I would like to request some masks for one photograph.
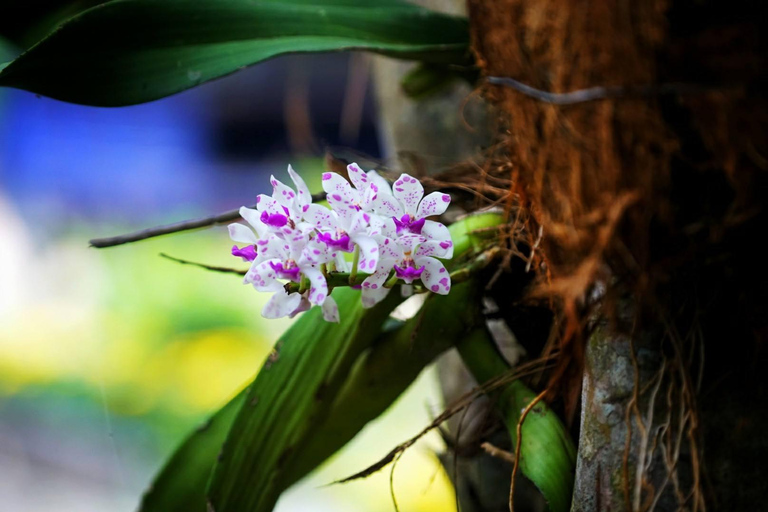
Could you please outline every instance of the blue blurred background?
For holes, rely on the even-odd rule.
[[[155,472],[184,436],[250,380],[288,321],[264,321],[259,314],[265,299],[234,277],[210,273],[158,258],[159,252],[216,265],[236,266],[224,226],[104,250],[88,249],[88,239],[221,212],[254,202],[257,193],[267,192],[270,173],[283,178],[289,161],[317,188],[324,147],[336,144],[379,156],[376,116],[366,56],[335,55],[282,57],[171,98],[140,106],[107,109],[70,105],[21,91],[0,89],[0,493],[5,511],[133,511]],[[427,372],[385,416],[368,427],[349,447],[281,499],[278,511],[392,511],[388,471],[358,483],[323,488],[323,484],[358,471],[385,455],[390,448],[418,432],[441,407],[434,374]],[[439,438],[429,437],[402,458],[394,481],[400,507],[410,511],[453,510],[453,493],[433,452],[440,449]],[[0,63],[12,56],[14,49],[0,44]]]

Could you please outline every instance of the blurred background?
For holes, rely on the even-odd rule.
[[[334,55],[279,58],[168,99],[133,107],[107,109],[70,105],[20,91],[0,89],[0,490],[4,509],[18,511],[134,511],[151,479],[181,440],[252,378],[288,321],[264,321],[259,314],[265,298],[235,277],[180,265],[158,257],[159,252],[216,265],[237,266],[225,226],[103,250],[88,248],[89,239],[222,212],[254,203],[257,194],[267,192],[269,174],[285,180],[288,162],[317,190],[326,146],[342,146],[379,157],[377,118],[369,78],[370,64],[363,55]],[[364,481],[334,486],[324,485],[365,468],[425,426],[442,408],[435,374],[429,371],[381,418],[367,427],[345,450],[290,491],[279,501],[279,511],[392,511],[388,469]],[[410,449],[398,464],[393,486],[402,511],[454,511],[454,494],[437,458],[442,441],[434,434]],[[0,40],[0,63],[12,58],[19,49]]]

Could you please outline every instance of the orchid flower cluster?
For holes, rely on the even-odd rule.
[[[439,294],[448,294],[451,286],[450,276],[438,258],[449,259],[453,254],[453,244],[448,229],[442,224],[427,218],[442,214],[450,204],[450,196],[437,191],[424,196],[423,185],[415,178],[404,173],[391,185],[374,171],[364,172],[354,163],[347,167],[349,182],[337,173],[323,173],[322,183],[330,208],[314,203],[304,180],[289,166],[288,171],[296,190],[271,177],[272,195],[258,195],[256,209],[242,207],[239,214],[251,227],[238,223],[229,224],[229,234],[233,241],[246,245],[232,247],[231,254],[251,263],[243,281],[260,291],[273,293],[261,314],[267,318],[292,316],[315,305],[321,306],[325,321],[339,322],[338,307],[331,296],[327,279],[329,272],[351,272],[351,276],[367,274],[360,287],[363,307],[371,307],[385,298],[394,284],[400,280],[408,285],[419,279],[426,289]],[[344,256],[353,253],[351,264]],[[297,282],[298,288],[285,285]]]

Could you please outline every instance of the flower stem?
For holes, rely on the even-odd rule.
[[[391,278],[386,281],[383,286],[386,288],[391,288],[397,284],[399,279],[395,273]]]
[[[310,286],[310,281],[306,276],[302,275],[300,282],[298,286],[298,292],[300,293],[304,293]]]
[[[356,244],[353,255],[352,268],[349,277],[349,284],[354,285],[355,280],[357,276],[359,260],[360,247]]]

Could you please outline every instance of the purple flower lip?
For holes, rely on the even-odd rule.
[[[410,283],[421,276],[425,269],[424,265],[420,266],[418,269],[411,266],[408,266],[404,268],[399,267],[398,265],[394,265],[395,274],[398,278],[403,279],[406,283]]]
[[[259,219],[265,224],[272,227],[281,227],[285,226],[288,222],[288,217],[284,215],[280,214],[270,214],[266,211],[263,211]]]
[[[245,261],[254,261],[257,256],[257,251],[254,245],[247,246],[242,247],[244,248],[238,248],[235,244],[230,251],[233,256],[240,257]]]
[[[423,227],[425,223],[425,219],[414,220],[409,214],[405,214],[399,219],[393,217],[396,227],[396,232],[399,233],[403,231],[407,231],[414,234],[421,234]]]
[[[296,267],[285,266],[281,263],[275,263],[270,261],[269,264],[272,269],[277,273],[278,277],[291,280],[299,283],[300,268]]]
[[[354,245],[351,241],[349,236],[345,234],[341,236],[337,239],[334,239],[330,233],[318,233],[317,239],[322,242],[331,247],[335,248],[344,252],[352,252],[354,249]]]

